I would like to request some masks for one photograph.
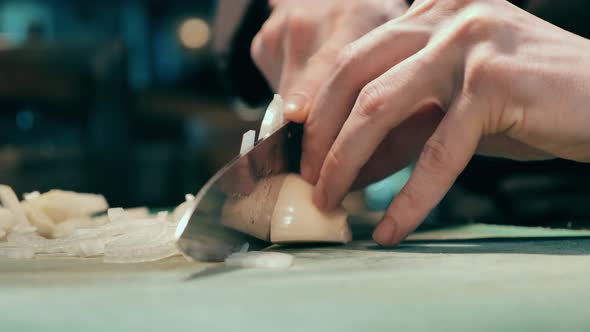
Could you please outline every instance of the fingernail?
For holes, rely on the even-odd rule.
[[[375,242],[382,246],[390,246],[393,244],[396,230],[396,225],[394,221],[386,217],[377,227],[373,233],[373,238]]]
[[[293,113],[298,112],[304,109],[305,105],[306,105],[307,99],[306,97],[300,94],[293,94],[288,96],[285,99],[285,103],[284,112],[287,113]]]

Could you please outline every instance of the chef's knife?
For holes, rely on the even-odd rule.
[[[267,234],[244,233],[238,230],[252,228],[238,223],[252,223],[269,224],[279,191],[275,182],[266,180],[287,173],[298,173],[301,156],[302,125],[288,122],[264,139],[258,141],[250,151],[237,157],[216,173],[202,188],[198,193],[180,222],[176,232],[177,244],[183,255],[199,261],[221,261],[234,252],[238,251],[246,245],[250,249],[260,249],[270,245]],[[253,194],[257,195],[245,213],[252,218],[240,218],[234,214],[224,213],[224,206],[228,200],[242,199]],[[263,183],[264,190],[257,190],[253,193],[255,188]]]

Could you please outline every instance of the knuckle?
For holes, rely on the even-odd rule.
[[[368,117],[372,116],[380,111],[383,107],[385,100],[383,91],[384,89],[382,84],[377,81],[373,81],[365,86],[360,92],[357,100],[357,104],[354,109],[357,114],[362,117]]]
[[[335,63],[335,75],[339,77],[347,73],[350,68],[354,68],[356,61],[357,57],[356,48],[353,44],[348,44],[342,49],[338,52]]]
[[[282,28],[282,24],[271,17],[263,26],[260,30],[256,35],[251,45],[251,52],[253,56],[258,57],[262,57],[266,53],[272,53],[279,48],[280,40],[280,36]]]
[[[326,170],[333,170],[340,169],[343,165],[342,160],[342,156],[337,147],[333,147],[335,148],[330,149],[327,154],[324,162],[325,166],[324,166]]]
[[[327,64],[333,64],[338,55],[338,50],[328,47],[324,47],[309,57],[307,63],[309,66],[313,66]]]
[[[458,17],[458,22],[456,26],[456,32],[455,36],[459,38],[478,38],[488,34],[492,31],[497,13],[494,12],[490,5],[481,3],[477,3],[469,4],[463,9]]]
[[[469,94],[476,94],[482,89],[489,88],[490,82],[496,82],[500,85],[509,82],[510,78],[505,75],[506,71],[505,67],[502,63],[502,57],[494,51],[492,46],[487,44],[473,48],[469,54],[465,65],[464,80],[463,87],[465,92]]]
[[[425,144],[420,157],[417,167],[423,168],[426,171],[430,173],[432,172],[436,172],[441,169],[448,169],[454,165],[453,160],[450,152],[446,146],[442,142],[434,138],[430,138]]]
[[[262,53],[262,44],[261,35],[257,34],[254,38],[250,46],[250,53],[251,57],[258,66],[259,64],[261,59],[263,58]]]
[[[303,11],[299,10],[294,10],[289,13],[286,19],[286,26],[290,36],[296,36],[303,37],[310,33],[313,27],[313,23],[311,19]]]

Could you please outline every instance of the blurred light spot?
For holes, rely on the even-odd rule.
[[[210,39],[210,28],[208,24],[203,20],[199,18],[191,18],[186,20],[181,24],[178,32],[181,43],[184,47],[191,49],[197,49],[202,47],[206,45]]]
[[[32,129],[33,128],[34,120],[34,113],[28,110],[23,110],[25,111],[21,111],[16,114],[16,124],[18,128],[24,131],[27,131]]]

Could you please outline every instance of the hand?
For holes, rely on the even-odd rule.
[[[323,131],[322,139],[315,142],[317,156],[323,163],[313,198],[320,208],[331,209],[340,202],[359,174],[374,167],[374,160],[387,161],[392,169],[399,168],[399,159],[408,159],[412,151],[390,149],[386,159],[381,147],[400,143],[399,129],[407,134],[406,140],[419,156],[414,172],[406,185],[393,201],[373,235],[377,243],[387,246],[394,245],[411,233],[443,197],[475,153],[523,160],[553,158],[557,157],[586,162],[590,159],[590,41],[560,29],[504,1],[498,0],[428,0],[416,2],[405,15],[378,28],[344,48],[330,77],[321,88],[308,121]],[[314,123],[313,112],[330,108],[332,117]],[[411,119],[422,114],[430,114],[425,126]]]
[[[378,26],[406,12],[408,6],[404,0],[270,0],[272,14],[254,39],[251,48],[252,57],[275,91],[284,97],[288,113],[286,117],[290,120],[303,122],[319,88],[327,78],[342,47],[359,38]]]

